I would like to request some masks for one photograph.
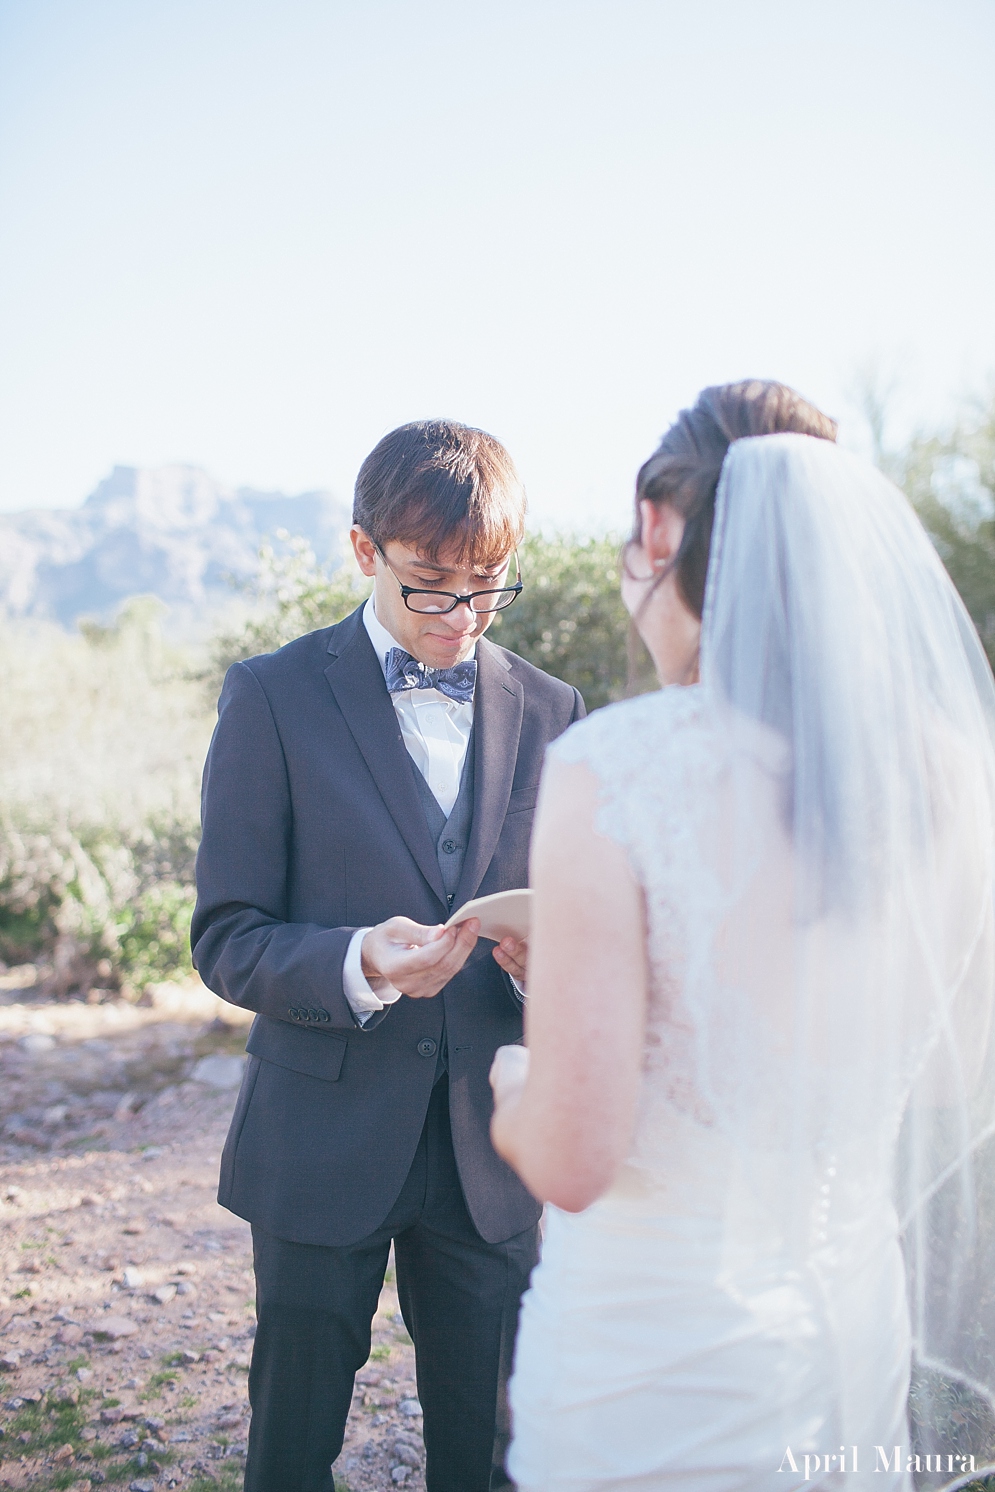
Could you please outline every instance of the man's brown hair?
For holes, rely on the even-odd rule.
[[[413,546],[426,558],[437,564],[441,555],[466,565],[491,565],[507,558],[523,538],[526,500],[524,490],[508,451],[494,437],[481,430],[446,420],[425,420],[400,426],[384,437],[362,463],[355,485],[353,520],[381,549],[392,540]]]

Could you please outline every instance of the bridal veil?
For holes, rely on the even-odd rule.
[[[776,1230],[779,1250],[823,1293],[826,1314],[861,1308],[842,1287],[872,1218],[902,1237],[913,1343],[912,1450],[931,1458],[925,1486],[965,1485],[957,1455],[974,1455],[976,1469],[995,1462],[995,910],[995,685],[972,624],[909,503],[883,475],[828,441],[784,433],[738,440],[728,449],[718,491],[701,642],[702,689],[735,745],[715,797],[691,813],[702,869],[689,940],[684,997],[704,1099],[740,1158],[738,1189],[730,1199],[728,1278],[748,1290],[752,1261],[767,1244],[753,1232]]]

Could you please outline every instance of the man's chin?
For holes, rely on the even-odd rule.
[[[470,655],[476,642],[476,637],[463,638],[456,644],[451,646],[436,639],[424,639],[420,651],[420,661],[433,668],[448,668],[466,660]]]

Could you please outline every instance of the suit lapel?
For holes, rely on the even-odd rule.
[[[411,775],[413,765],[405,748],[395,712],[385,686],[383,674],[362,619],[362,608],[333,629],[328,649],[333,659],[323,673],[380,793],[415,862],[445,908],[447,899],[435,848]]]
[[[472,825],[468,847],[453,904],[458,907],[474,896],[492,858],[503,827],[515,771],[523,716],[524,700],[522,686],[512,675],[501,653],[482,637],[477,646],[478,669],[474,702],[474,797]]]

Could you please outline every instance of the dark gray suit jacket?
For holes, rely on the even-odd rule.
[[[367,1236],[384,1221],[411,1166],[433,1085],[444,1022],[447,1039],[453,1142],[466,1201],[477,1229],[490,1243],[504,1240],[534,1224],[540,1209],[490,1145],[488,1071],[496,1047],[522,1038],[521,1004],[492,956],[493,943],[481,940],[462,971],[432,1000],[401,999],[360,1028],[342,991],[342,965],[354,929],[400,914],[431,926],[449,915],[438,859],[394,710],[359,609],[342,622],[228,670],[203,782],[203,837],[197,864],[198,898],[192,929],[194,962],[208,986],[228,1001],[257,1012],[247,1045],[250,1056],[223,1157],[219,1202],[267,1231],[293,1241],[343,1246]],[[482,638],[477,646],[473,823],[454,907],[476,896],[527,884],[530,829],[545,746],[585,711],[579,692]]]

